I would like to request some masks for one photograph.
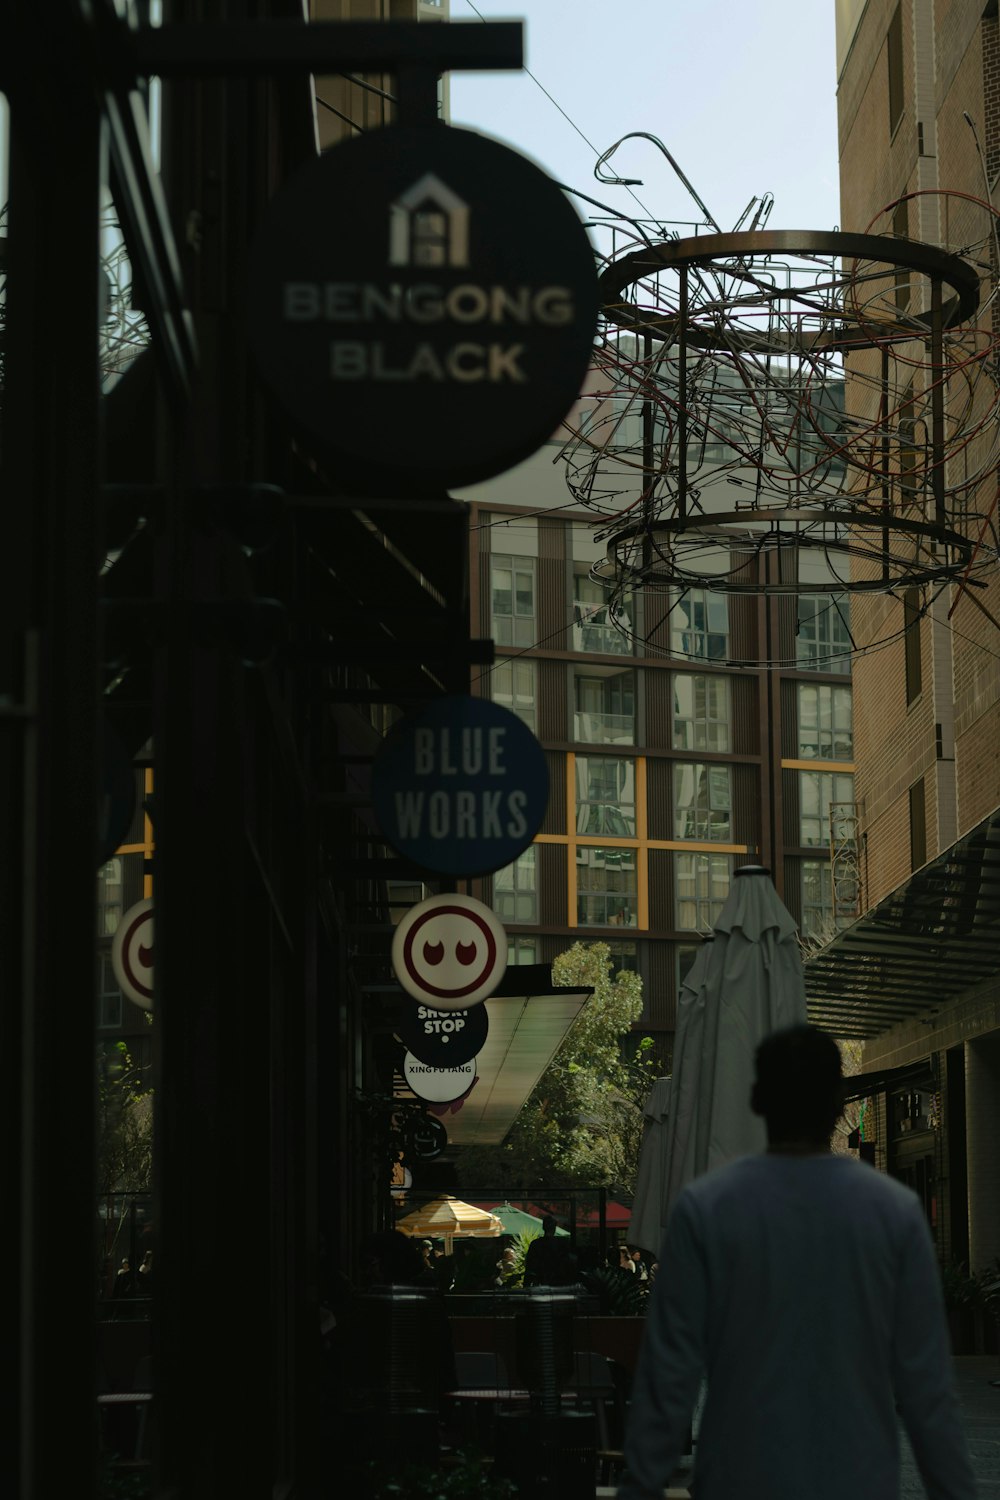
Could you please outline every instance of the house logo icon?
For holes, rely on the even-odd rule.
[[[433,173],[427,173],[420,178],[389,207],[389,265],[399,267],[467,267],[469,263],[469,209],[467,204]]]

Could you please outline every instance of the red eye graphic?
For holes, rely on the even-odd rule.
[[[477,949],[475,942],[464,944],[460,942],[456,946],[456,956],[460,964],[467,966],[471,964],[475,961]]]
[[[435,944],[425,943],[423,950],[423,956],[427,964],[432,966],[440,964],[443,960],[445,951],[443,942],[439,942]]]

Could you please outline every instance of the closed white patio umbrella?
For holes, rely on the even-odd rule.
[[[654,1081],[644,1109],[644,1124],[639,1157],[629,1236],[631,1244],[657,1255],[664,1235],[663,1212],[665,1198],[667,1126],[672,1082],[671,1077],[661,1077]]]
[[[713,929],[713,940],[700,951],[680,995],[667,1132],[663,1225],[679,1192],[692,1178],[744,1155],[765,1149],[765,1123],[749,1109],[756,1047],[772,1031],[807,1021],[805,990],[795,922],[779,898],[766,868],[750,864],[736,870],[733,886]]]

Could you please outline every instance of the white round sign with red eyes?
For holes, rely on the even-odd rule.
[[[148,1010],[153,1008],[153,945],[154,925],[153,900],[147,899],[134,905],[125,913],[113,937],[111,955],[113,971],[120,988],[129,999]]]
[[[507,961],[507,932],[491,909],[467,895],[445,894],[428,898],[409,910],[397,926],[392,943],[392,961],[396,978],[409,995],[439,1011],[463,1010],[486,999],[495,989],[505,973]]]

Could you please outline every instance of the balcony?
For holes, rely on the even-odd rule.
[[[630,745],[635,743],[634,714],[619,714],[591,711],[586,712],[576,711],[574,715],[574,740],[581,743],[598,744]]]
[[[577,605],[572,630],[572,649],[578,653],[597,654],[632,655],[632,647],[629,638],[613,625],[605,621],[606,610],[602,609],[591,614],[581,613],[581,606]]]

